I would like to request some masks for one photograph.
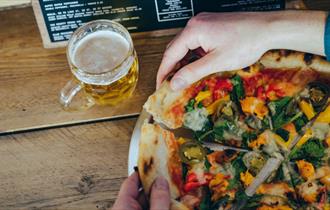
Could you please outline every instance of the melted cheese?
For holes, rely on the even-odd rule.
[[[307,202],[313,203],[316,202],[317,197],[319,189],[318,185],[314,182],[306,182],[298,186],[298,194]]]
[[[184,127],[185,125],[188,129],[189,128],[194,131],[198,131],[202,130],[204,126],[207,122],[208,120],[207,115],[208,117],[208,113],[206,109],[204,108],[200,108],[202,109],[196,109],[192,111],[188,112],[184,114]]]
[[[296,162],[300,175],[306,180],[314,176],[315,172],[314,166],[310,163],[304,160],[300,160]]]

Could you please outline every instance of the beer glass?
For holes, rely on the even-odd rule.
[[[121,24],[108,20],[97,20],[85,24],[76,30],[70,38],[67,48],[67,57],[73,77],[73,79],[67,83],[60,93],[60,101],[64,109],[72,110],[89,108],[95,104],[102,105],[114,105],[131,96],[136,86],[138,78],[138,59],[129,33]]]

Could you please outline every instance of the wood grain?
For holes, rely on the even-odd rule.
[[[131,119],[117,120],[113,122],[105,122],[31,132],[13,135],[0,136],[0,176],[2,181],[0,183],[0,209],[63,209],[68,210],[75,209],[102,210],[107,209],[111,206],[116,197],[121,183],[127,175],[127,159],[130,137],[136,118]]]
[[[0,10],[11,9],[21,7],[27,7],[31,5],[31,0],[0,0]]]
[[[58,95],[61,89],[71,77],[64,48],[48,50],[43,48],[41,40],[31,8],[21,8],[23,9],[9,10],[0,12],[0,28],[5,29],[0,31],[0,94],[2,98],[0,101],[0,132],[9,132],[36,128],[53,126],[106,119],[120,116],[135,115],[139,113],[143,104],[148,96],[153,92],[155,85],[155,76],[166,44],[171,40],[173,36],[138,36],[133,40],[139,57],[140,65],[140,78],[137,89],[132,97],[118,106],[110,107],[95,107],[87,111],[75,112],[66,112],[62,110],[58,100]]]

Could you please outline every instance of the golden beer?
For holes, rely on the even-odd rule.
[[[100,85],[86,84],[88,83],[83,84],[83,86],[85,93],[93,98],[95,102],[96,103],[100,105],[113,105],[117,104],[121,101],[130,97],[134,91],[137,83],[138,77],[138,61],[139,60],[135,59],[127,74],[118,80],[108,85]]]
[[[103,105],[114,105],[131,96],[135,89],[138,79],[139,70],[138,69],[138,59],[130,36],[127,30],[119,24],[108,20],[97,20],[86,24],[77,30],[72,36],[69,42],[67,50],[67,54],[69,62],[74,79],[68,83],[62,90],[60,100],[64,107],[69,107],[75,95],[82,90],[88,101],[84,104],[79,105],[82,107],[88,107],[94,104]]]

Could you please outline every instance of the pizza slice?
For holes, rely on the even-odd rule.
[[[310,116],[317,113],[318,109],[314,109],[312,115],[309,113],[310,99],[306,96],[302,97],[300,93],[313,81],[319,80],[320,74],[309,68],[316,68],[319,66],[321,71],[328,64],[319,57],[312,57],[307,61],[301,62],[301,56],[305,54],[294,53],[283,56],[283,60],[279,53],[271,52],[263,57],[259,62],[245,69],[230,73],[216,74],[209,76],[194,84],[184,90],[175,92],[170,89],[168,81],[164,82],[161,88],[150,96],[144,107],[147,111],[153,115],[155,121],[159,122],[172,129],[181,127],[185,127],[191,130],[195,133],[195,138],[201,141],[215,141],[225,145],[248,148],[247,142],[251,136],[260,134],[268,129],[280,135],[285,140],[279,142],[283,146],[290,147],[292,142],[287,138],[292,137],[287,135],[297,133],[297,128],[293,124],[309,120]],[[292,61],[296,58],[295,65],[288,68],[282,68],[281,62],[287,63],[289,59]],[[282,69],[278,69],[279,65]],[[325,100],[321,100],[322,104]]]
[[[145,123],[142,128],[139,150],[138,169],[143,186],[147,195],[149,195],[152,184],[156,177],[160,175],[164,176],[169,182],[172,202],[172,209],[199,209],[203,210],[210,209],[229,209],[243,197],[245,196],[245,191],[252,183],[256,179],[257,175],[266,163],[268,157],[256,151],[237,150],[217,145],[203,144],[193,139],[175,138],[174,134],[162,128],[158,125]]]
[[[290,161],[290,170],[294,185],[300,202],[304,209],[330,209],[330,133],[330,104],[317,118],[311,128],[307,129],[306,133],[303,135],[290,153],[288,157]]]

